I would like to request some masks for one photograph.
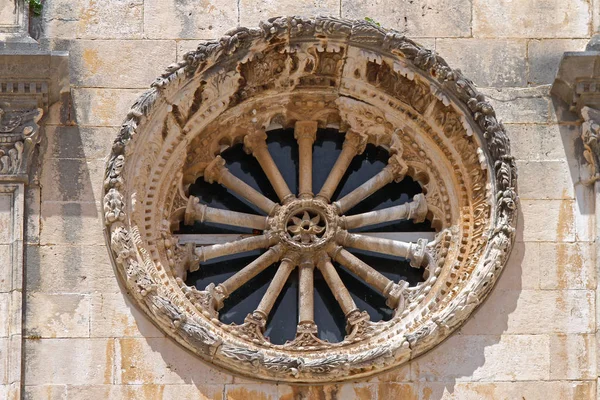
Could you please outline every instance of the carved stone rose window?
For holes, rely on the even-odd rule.
[[[284,17],[270,20],[253,29],[237,28],[218,41],[202,43],[181,62],[171,66],[132,107],[114,144],[104,180],[105,232],[115,267],[136,303],[165,333],[202,358],[239,374],[280,381],[317,382],[348,379],[372,374],[408,361],[432,348],[463,323],[490,291],[511,250],[516,222],[516,170],[503,125],[497,121],[494,110],[459,71],[451,69],[440,57],[398,33],[365,22],[323,17],[314,18]]]

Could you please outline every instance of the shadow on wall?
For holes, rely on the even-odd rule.
[[[554,109],[561,139],[563,144],[564,154],[567,160],[571,179],[573,186],[576,209],[580,215],[593,215],[595,212],[594,196],[593,183],[589,184],[583,183],[593,175],[584,157],[584,145],[581,136],[581,121],[576,114],[568,111],[568,107],[562,100],[552,97],[552,105]],[[594,234],[591,232],[585,232],[589,234]]]

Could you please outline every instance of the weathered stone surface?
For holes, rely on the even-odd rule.
[[[571,165],[578,162],[575,152],[575,143],[580,134],[579,129],[575,126],[562,126],[546,124],[506,124],[506,130],[511,142],[511,151],[517,160],[538,161],[566,161]]]
[[[107,249],[103,244],[97,245],[83,245],[56,245],[28,246],[27,251],[27,290],[51,293],[75,293],[88,294],[93,292],[110,293],[119,293],[120,289],[110,261],[105,255]],[[67,270],[64,265],[70,265]]]
[[[573,199],[575,194],[574,185],[579,179],[579,170],[571,171],[566,161],[519,161],[517,165],[521,179],[519,180],[518,187],[520,199],[524,200],[537,199]],[[574,178],[573,173],[577,174]]]
[[[594,291],[588,290],[495,290],[490,296],[490,301],[481,306],[464,326],[462,332],[469,335],[498,334],[533,334],[556,333],[589,333],[594,331],[595,322],[594,311]]]
[[[528,51],[527,56],[529,67],[528,83],[533,84],[551,84],[555,79],[559,64],[564,52],[569,51],[583,51],[588,43],[587,39],[537,39],[528,41]]]
[[[549,86],[539,86],[528,88],[484,88],[480,91],[485,95],[487,100],[493,105],[501,121],[505,123],[546,123],[553,122],[549,120],[551,103],[549,97]]]
[[[12,218],[13,203],[12,196],[4,193],[0,193],[0,244],[12,244],[13,239]]]
[[[478,39],[436,39],[436,50],[439,54],[443,54],[448,63],[455,68],[459,68],[477,85],[483,87],[499,87],[526,86],[526,40]]]
[[[143,30],[143,22],[144,4],[143,0],[85,0],[74,2],[67,0],[53,0],[45,3],[43,9],[43,38],[62,38],[69,39],[78,38],[103,39],[126,38],[141,38]]]
[[[271,400],[275,400],[279,398],[278,389],[276,385],[268,384],[243,384],[239,385],[235,384],[229,384],[225,386],[225,400],[243,400],[250,399]]]
[[[540,243],[540,285],[541,289],[588,289],[592,290],[596,288],[597,277],[595,264],[596,258],[594,246],[586,242],[580,243]]]
[[[390,382],[386,383],[380,383],[377,388],[377,399],[417,399],[417,394],[416,385],[408,383],[395,383]]]
[[[386,387],[389,393],[393,393],[396,384],[390,383],[388,388],[388,383],[375,384],[355,382],[346,384],[334,384],[319,386],[302,386],[278,385],[278,400],[291,400],[304,399],[308,400],[327,399],[362,400],[394,398],[395,397],[383,397],[377,392],[385,391]],[[400,397],[403,399],[409,399],[409,397]],[[407,394],[405,390],[403,394]]]
[[[40,245],[68,244],[89,245],[98,245],[104,243],[104,236],[102,232],[98,227],[102,225],[99,207],[94,203],[64,203],[42,202]]]
[[[12,271],[8,268],[0,268],[0,292],[4,293],[9,292],[12,288]],[[9,265],[12,261],[12,255],[11,246],[6,244],[0,244],[0,265]]]
[[[136,98],[140,95],[141,91],[137,89],[109,89],[82,88],[78,89],[73,89],[73,107],[77,114],[77,121],[79,126],[111,126],[116,127],[120,126],[124,117],[134,102]]]
[[[89,295],[73,294],[62,294],[32,293],[27,296],[25,303],[26,315],[26,320],[25,335],[29,337],[44,338],[65,338],[86,337],[90,337],[90,324],[91,300]]]
[[[494,2],[483,0],[473,0],[473,35],[479,37],[521,37],[550,38],[561,37],[568,38],[577,37],[584,38],[589,36],[590,12],[590,3],[584,0],[577,0],[569,2],[564,2],[560,0],[552,0],[545,2],[516,2],[508,0],[502,0]]]
[[[160,40],[79,40],[72,43],[68,48],[73,61],[71,65],[71,84],[81,87],[134,88],[147,88],[164,70],[166,66],[176,61],[176,41]]]
[[[357,1],[342,0],[341,5],[342,17],[346,18],[361,19],[368,17],[372,18],[383,26],[397,30],[407,35],[421,37],[465,37],[471,35],[471,24],[470,1],[462,0],[446,0],[433,3],[422,0],[410,2],[398,2],[392,3],[380,0],[370,1],[361,0]]]
[[[105,160],[65,159],[48,159],[45,163],[45,168],[42,170],[41,183],[44,201],[73,202],[92,202],[100,201],[103,178],[102,172],[105,167]]]
[[[523,241],[548,241],[573,242],[575,238],[576,227],[575,222],[575,205],[573,200],[521,200],[521,209],[524,217],[518,220],[522,228],[517,230],[517,235],[522,237]]]
[[[9,384],[8,373],[8,362],[10,349],[9,346],[10,338],[0,338],[0,385],[5,385]]]
[[[29,339],[25,341],[25,381],[30,385],[69,384],[89,385],[98,384],[109,384],[113,382],[113,369],[115,356],[114,339],[88,339]],[[68,363],[64,357],[57,357],[56,354],[68,355]]]
[[[420,385],[420,400],[480,400],[484,399],[505,400],[525,399],[530,400],[590,400],[595,399],[595,381],[582,382],[572,381],[560,381],[544,382],[482,382],[424,383]]]
[[[192,384],[170,385],[145,384],[141,385],[90,385],[68,386],[68,400],[75,400],[105,399],[116,400],[166,400],[170,399],[187,400],[222,400],[224,388],[222,385],[198,385]]]
[[[196,384],[224,384],[232,382],[232,376],[221,371],[199,360],[194,356],[180,347],[172,340],[165,338],[152,338],[144,339],[122,338],[117,341],[119,360],[117,360],[117,374],[116,379],[118,383],[127,384],[141,384],[145,382],[152,382],[156,384],[182,384],[192,381]]]
[[[164,337],[164,334],[160,332],[144,314],[137,310],[131,302],[125,298],[122,293],[96,293],[91,296],[92,309],[91,307],[91,317],[90,336],[95,337]]]
[[[494,290],[501,290],[538,289],[540,280],[541,269],[540,264],[540,244],[536,242],[517,242],[513,247],[511,254],[501,278],[497,283]]]
[[[47,141],[47,146],[44,154],[46,158],[79,159],[83,159],[92,160],[97,159],[104,160],[113,143],[117,128],[89,127],[67,126],[47,126],[45,130]]]
[[[312,0],[299,2],[297,1],[285,1],[284,5],[280,3],[267,0],[260,0],[256,1],[250,0],[242,0],[239,2],[240,24],[243,26],[258,26],[259,22],[266,20],[271,17],[279,14],[282,6],[285,7],[287,15],[300,15],[307,16],[326,15],[339,16],[340,10],[340,1],[336,0],[330,0],[318,1]]]
[[[38,385],[36,386],[25,386],[24,391],[24,400],[64,400],[68,399],[67,394],[67,389],[66,385]]]
[[[411,369],[412,379],[416,381],[503,381],[507,380],[516,381],[547,380],[549,376],[549,339],[547,335],[506,335],[500,336],[487,334],[478,336],[462,334],[453,336],[431,351],[414,361]]]
[[[8,317],[10,314],[10,304],[13,293],[9,292],[10,293],[0,293],[0,315],[7,317],[6,323],[0,324],[0,337],[8,337],[10,333],[9,330]],[[8,265],[7,263],[3,265]]]
[[[550,336],[550,380],[584,380],[596,378],[596,339],[594,334],[588,335],[556,335]]]
[[[39,185],[30,185],[26,188],[25,209],[25,224],[24,239],[26,243],[35,244],[39,243],[39,242],[41,207],[41,191]]]
[[[210,0],[202,3],[194,2],[184,2],[176,0],[146,0],[144,4],[144,34],[151,39],[177,39],[184,38],[211,39],[220,37],[228,30],[236,26],[238,21],[238,12],[236,2],[221,2]]]

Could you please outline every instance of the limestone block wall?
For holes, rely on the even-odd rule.
[[[240,0],[236,1],[146,0],[45,0],[40,41],[46,49],[70,51],[73,125],[58,125],[55,118],[48,119],[37,181],[27,189],[26,252],[24,378],[26,399],[236,399],[425,399],[593,399],[597,397],[596,316],[597,278],[594,190],[580,183],[585,174],[578,122],[560,125],[548,91],[563,51],[581,51],[600,24],[600,0],[425,0],[403,1],[381,0]],[[102,234],[100,195],[106,155],[129,106],[163,69],[197,44],[197,40],[215,38],[236,25],[252,26],[273,15],[324,14],[361,19],[367,17],[403,32],[442,55],[452,66],[461,68],[485,93],[506,125],[518,163],[521,210],[518,238],[511,259],[491,296],[459,331],[431,352],[405,366],[365,381],[311,387],[270,384],[234,377],[195,358],[166,337],[129,302],[112,269]]]

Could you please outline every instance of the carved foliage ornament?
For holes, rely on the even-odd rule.
[[[36,144],[39,142],[39,127],[37,123],[41,118],[43,113],[42,109],[22,110],[7,110],[0,108],[0,175],[5,176],[13,176],[19,179],[27,175],[31,156]]]
[[[513,243],[516,220],[516,170],[505,131],[488,102],[458,70],[451,69],[442,58],[396,32],[366,22],[324,17],[311,18],[285,17],[267,20],[257,28],[235,28],[219,41],[203,42],[179,63],[170,66],[133,105],[112,148],[104,180],[105,234],[115,266],[134,300],[159,327],[186,348],[213,363],[244,375],[281,381],[316,382],[348,379],[372,374],[405,362],[431,349],[464,322],[488,294],[506,262]],[[293,269],[298,268],[300,284],[299,316],[296,339],[280,346],[264,336],[265,324],[280,289]],[[340,343],[330,343],[318,337],[312,298],[312,275],[316,267],[325,278],[345,315],[347,335]],[[278,265],[276,274],[257,309],[240,325],[228,325],[219,321],[219,311],[230,294],[272,263]],[[199,289],[185,285],[186,273],[200,269],[207,260],[254,249],[265,249],[262,255],[225,281]],[[293,128],[299,151],[299,190],[294,194],[273,162],[265,141],[269,129]],[[369,145],[381,147],[389,153],[388,164],[381,172],[341,199],[333,195],[351,160]],[[384,296],[395,314],[389,321],[371,322],[368,314],[358,308],[340,280],[334,261],[365,281]],[[344,137],[344,146],[322,189],[312,193],[312,149],[319,128],[336,127]],[[223,151],[239,143],[257,160],[279,198],[275,202],[243,182],[227,169]],[[424,191],[403,205],[356,215],[346,215],[349,209],[383,187],[407,176],[418,182]],[[402,257],[424,272],[423,281],[415,286],[389,279],[345,249],[362,249]],[[349,230],[387,220],[410,220],[419,222],[427,219],[437,232],[432,240],[403,241],[353,233]],[[256,235],[213,244],[185,242],[175,232],[181,224],[210,222],[254,229]],[[212,208],[189,193],[189,186],[198,179],[228,188],[263,212],[250,214]]]

